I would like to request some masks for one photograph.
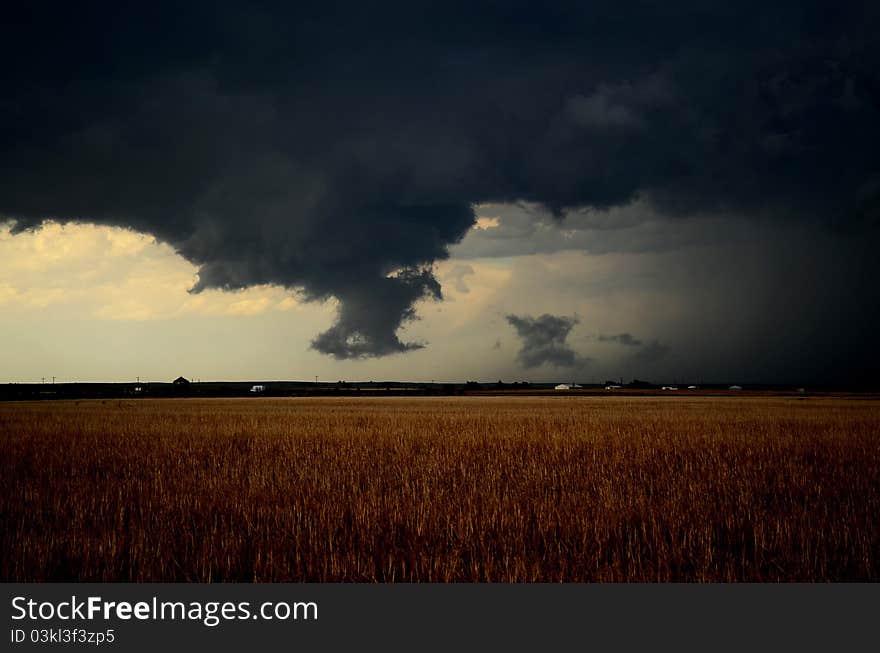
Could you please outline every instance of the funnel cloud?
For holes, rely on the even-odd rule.
[[[778,2],[648,4],[623,2],[479,3],[214,3],[88,3],[20,3],[6,9],[0,54],[17,64],[6,71],[0,111],[0,218],[14,221],[16,230],[37,229],[46,220],[114,225],[154,235],[199,267],[194,293],[213,288],[233,291],[261,284],[282,285],[309,301],[338,300],[337,322],[311,340],[313,349],[339,359],[388,356],[424,347],[424,342],[407,342],[399,330],[417,317],[418,302],[443,299],[433,268],[475,224],[478,203],[527,201],[545,208],[564,226],[566,213],[585,207],[597,211],[639,203],[671,221],[683,216],[736,216],[758,221],[807,222],[824,230],[860,233],[863,242],[876,243],[880,205],[880,11],[876,3]],[[565,343],[571,319],[508,317],[524,342],[522,364],[572,365],[578,359]],[[852,262],[852,278],[871,273],[867,263]],[[545,345],[531,346],[546,329],[555,329]]]

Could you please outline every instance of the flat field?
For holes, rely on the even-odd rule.
[[[0,580],[13,581],[809,581],[880,580],[880,401],[870,399],[719,397],[467,397],[459,398],[169,400],[0,403]]]

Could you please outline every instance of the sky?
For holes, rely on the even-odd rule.
[[[479,3],[194,3],[123,7],[107,3],[21,3],[4,22],[0,50],[7,61],[0,113],[0,381],[59,381],[213,379],[602,381],[622,377],[667,382],[863,383],[877,378],[880,316],[874,261],[880,239],[880,10],[872,3],[619,2]]]

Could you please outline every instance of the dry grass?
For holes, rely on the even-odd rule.
[[[92,401],[0,405],[0,579],[7,581],[603,581],[880,580],[880,403],[871,401],[734,398],[519,398]]]

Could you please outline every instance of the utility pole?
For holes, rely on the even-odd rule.
[[[54,386],[56,377],[52,376],[52,383]]]
[[[45,382],[45,377],[41,377],[41,383],[44,384]]]

